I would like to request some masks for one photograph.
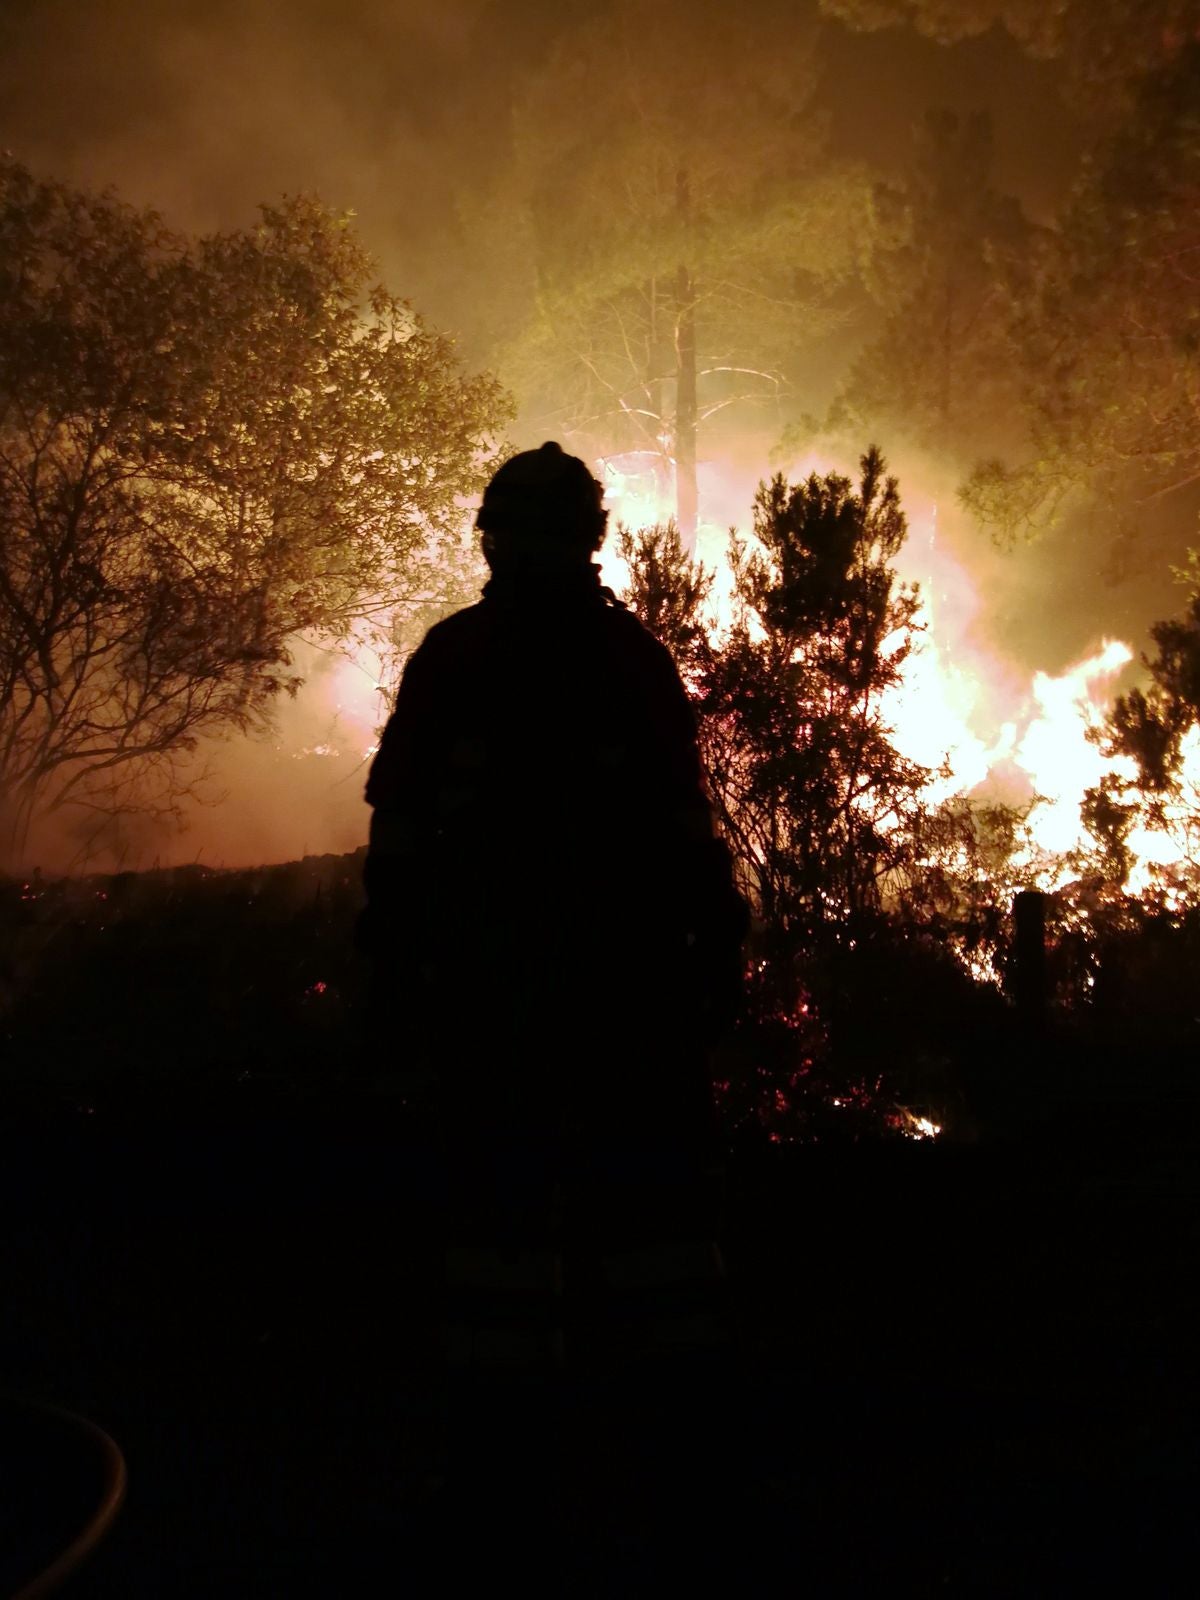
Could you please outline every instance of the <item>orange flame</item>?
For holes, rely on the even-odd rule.
[[[1120,676],[1134,659],[1127,643],[1112,639],[1061,674],[1037,671],[1022,695],[1005,694],[997,686],[1012,682],[1012,666],[956,641],[952,660],[938,604],[924,597],[918,619],[922,630],[904,666],[902,682],[885,697],[884,710],[897,750],[933,773],[924,795],[931,805],[960,797],[1011,794],[1014,775],[1025,790],[1030,848],[1012,864],[1051,892],[1070,879],[1069,856],[1090,844],[1081,812],[1085,794],[1109,773],[1131,782],[1135,776],[1129,764],[1107,759],[1088,735],[1103,722]],[[1164,828],[1138,824],[1127,840],[1135,862],[1124,887],[1131,893],[1144,893],[1157,870],[1200,858],[1196,819],[1200,812],[1200,729],[1197,725],[1185,739],[1185,781],[1192,803],[1164,808]],[[612,458],[600,465],[613,522],[634,528],[668,520],[671,512],[650,476],[635,458]],[[936,547],[936,508],[927,540],[910,540],[905,577],[920,580],[924,596],[936,591],[952,594],[958,632],[979,606],[968,574]],[[729,626],[733,610],[725,531],[703,521],[697,533],[696,556],[715,576],[709,621],[716,633]],[[600,561],[605,581],[619,593],[628,583],[628,572],[614,550]],[[815,456],[797,464],[793,477],[830,470]],[[730,502],[730,485],[725,482],[723,499]]]

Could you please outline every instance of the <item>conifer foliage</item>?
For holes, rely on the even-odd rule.
[[[856,923],[884,909],[889,887],[915,849],[928,770],[902,756],[891,741],[885,696],[899,679],[919,630],[917,589],[898,582],[892,563],[907,533],[896,480],[887,475],[883,456],[873,447],[862,457],[857,484],[836,473],[789,485],[781,475],[761,485],[754,505],[753,540],[730,539],[734,607],[728,628],[706,636],[698,621],[711,581],[690,562],[668,528],[624,538],[632,604],[644,621],[676,649],[693,692],[717,814],[762,924],[787,935],[852,937]]]
[[[729,1066],[725,1093],[746,1102],[734,1119],[778,1128],[803,1101],[804,1117],[874,1100],[878,1093],[879,1031],[888,1033],[893,1064],[901,1032],[890,1013],[897,931],[918,906],[927,927],[935,924],[943,855],[973,843],[971,818],[951,819],[931,809],[925,792],[932,773],[897,750],[888,718],[888,693],[898,682],[920,632],[919,594],[898,579],[893,564],[907,533],[898,487],[877,448],[862,456],[857,482],[833,472],[790,485],[781,475],[759,486],[750,539],[731,535],[732,607],[724,626],[702,625],[712,575],[697,571],[669,526],[623,538],[631,606],[674,649],[693,699],[715,810],[754,915],[747,955],[746,1061]],[[866,1033],[862,996],[873,995]],[[833,1071],[838,1088],[817,1079]]]

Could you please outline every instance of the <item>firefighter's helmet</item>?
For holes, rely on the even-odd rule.
[[[503,546],[550,550],[558,547],[564,554],[589,555],[599,548],[606,530],[607,514],[602,505],[603,487],[594,477],[583,460],[566,454],[558,443],[549,440],[538,449],[515,454],[498,469],[485,490],[475,525],[484,533],[484,548],[489,557]]]

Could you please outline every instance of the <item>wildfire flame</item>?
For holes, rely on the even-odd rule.
[[[1131,764],[1107,758],[1088,733],[1102,725],[1122,674],[1135,658],[1129,644],[1112,639],[1059,675],[1040,670],[998,713],[996,684],[1012,681],[1012,666],[974,650],[954,660],[946,641],[950,630],[930,593],[950,591],[960,614],[979,609],[969,575],[942,552],[937,555],[937,584],[928,568],[936,542],[936,509],[927,540],[909,540],[918,552],[903,577],[919,581],[923,595],[917,641],[904,664],[902,682],[885,697],[884,714],[899,752],[933,772],[924,797],[933,805],[956,798],[1019,798],[1029,808],[1025,823],[1030,846],[1013,861],[1040,888],[1053,892],[1071,878],[1069,857],[1090,844],[1081,810],[1086,792],[1110,773],[1129,783],[1136,777]],[[1127,841],[1133,863],[1124,889],[1143,894],[1158,870],[1197,857],[1200,841],[1193,837],[1196,805],[1192,809],[1164,807],[1164,827],[1135,826]],[[615,458],[600,464],[612,520],[633,528],[667,520],[671,511],[638,460]],[[712,524],[700,524],[695,555],[715,576],[709,621],[717,632],[728,626],[732,615],[726,532]],[[1197,725],[1184,740],[1185,784],[1200,803],[1200,729]],[[619,592],[629,576],[615,552],[604,552],[601,563],[605,581]],[[815,458],[799,464],[796,476],[829,468]]]
[[[1132,785],[1133,767],[1107,758],[1090,734],[1104,721],[1120,678],[1134,659],[1128,644],[1110,640],[1060,674],[1037,670],[1030,678],[975,643],[969,625],[981,606],[968,573],[936,544],[936,510],[923,534],[909,540],[902,578],[919,584],[922,596],[917,632],[901,668],[901,679],[883,699],[882,713],[898,751],[931,772],[924,798],[933,806],[960,799],[1017,803],[1025,813],[1026,848],[1010,862],[1022,881],[1055,892],[1072,878],[1071,857],[1090,845],[1082,811],[1086,793],[1109,773]],[[1200,725],[1184,741],[1184,773],[1189,805],[1160,805],[1161,826],[1138,825],[1127,836],[1132,864],[1124,889],[1142,895],[1162,872],[1200,857]],[[323,703],[342,744],[369,761],[386,708],[384,660],[366,644],[322,665]],[[666,522],[672,513],[662,485],[642,461],[618,457],[599,464],[612,522],[636,529]],[[695,555],[712,576],[707,622],[717,636],[731,625],[734,610],[727,529],[710,521],[698,527]],[[889,1123],[904,1138],[930,1142],[944,1131],[928,1110],[894,1106]],[[747,480],[710,479],[708,497],[701,468],[702,499],[712,506],[748,506]],[[600,557],[602,580],[618,593],[628,588],[629,574],[613,538]],[[999,981],[985,956],[963,956],[982,981]],[[814,460],[800,465],[800,473],[827,471],[829,464]],[[338,752],[324,743],[297,752],[305,756]],[[324,992],[317,983],[306,994]]]
[[[920,633],[902,668],[902,681],[884,697],[883,712],[899,752],[931,770],[925,797],[932,806],[958,797],[1015,801],[1028,808],[1025,829],[1030,844],[1012,864],[1036,885],[1052,893],[1071,879],[1070,857],[1090,843],[1081,812],[1085,794],[1109,772],[1132,783],[1132,766],[1106,758],[1088,733],[1101,723],[1134,653],[1126,643],[1112,639],[1062,673],[1037,672],[1022,685],[1011,664],[969,642],[971,617],[981,608],[968,572],[936,546],[936,510],[926,528],[918,527],[910,537],[903,576],[921,585]],[[369,761],[385,708],[381,685],[385,675],[378,653],[365,646],[326,666],[323,697],[338,730],[337,746],[327,737],[297,753],[319,757],[347,745]],[[1185,781],[1192,794],[1192,808],[1162,806],[1162,826],[1136,825],[1127,840],[1133,863],[1124,888],[1141,895],[1164,870],[1200,856],[1195,819],[1200,807],[1200,725],[1184,740]],[[634,529],[667,521],[672,511],[662,483],[640,457],[613,457],[597,464],[613,523]],[[714,577],[707,621],[718,634],[733,618],[727,529],[709,520],[697,529],[696,556]],[[750,504],[746,480],[710,462],[701,466],[702,502],[725,510]],[[600,559],[603,580],[619,594],[628,584],[628,573],[611,538]],[[828,470],[828,463],[813,458],[797,464],[793,476]]]

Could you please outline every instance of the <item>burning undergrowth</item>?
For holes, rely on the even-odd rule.
[[[1097,1093],[1135,1098],[1186,1072],[1199,1042],[1193,976],[1200,957],[1200,915],[1076,888],[1046,898],[1045,1024],[1035,1043],[1017,1009],[1012,918],[998,914],[975,933],[1007,988],[973,977],[945,929],[883,917],[851,944],[782,948],[759,930],[748,969],[746,1014],[718,1048],[712,1066],[722,1129],[732,1143],[824,1143],[987,1136],[1032,1118],[1068,1072],[1075,1115]],[[361,901],[361,852],[242,872],[189,868],[83,879],[5,880],[0,886],[5,1103],[88,1117],[114,1111],[279,1106],[338,1096],[375,1076],[365,1015],[366,977],[353,950],[353,926]]]

